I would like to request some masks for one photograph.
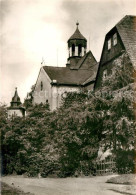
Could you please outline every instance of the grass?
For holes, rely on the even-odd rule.
[[[1,195],[33,195],[30,193],[25,193],[22,191],[14,187],[11,187],[6,184],[3,182],[1,182]]]

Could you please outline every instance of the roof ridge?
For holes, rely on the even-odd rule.
[[[120,24],[127,18],[132,17],[136,17],[136,15],[125,15],[114,27],[119,25]]]
[[[59,67],[55,66],[43,66],[41,67],[46,67],[59,68],[66,68],[66,66]]]
[[[114,28],[118,28],[119,25],[124,21],[125,21],[126,18],[132,17],[136,17],[136,15],[125,15],[122,19],[118,20],[120,21],[116,23],[106,34],[106,37]]]
[[[80,70],[80,68],[86,59],[89,54],[90,53],[91,53],[90,49],[85,55],[85,57],[79,67]]]

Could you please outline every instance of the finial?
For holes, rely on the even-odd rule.
[[[79,22],[77,20],[76,26],[77,24],[77,28],[78,28]]]
[[[16,86],[15,91],[17,91],[17,87]]]

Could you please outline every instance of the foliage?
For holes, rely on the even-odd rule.
[[[118,172],[118,173],[122,174],[127,173],[134,173],[134,162],[135,164],[134,159],[135,157],[134,150],[128,150],[118,149],[116,153],[116,164]]]
[[[31,106],[32,108],[33,99],[33,95],[35,87],[35,85],[32,85],[30,92],[27,93],[27,96],[24,101],[24,104],[23,104],[26,109],[30,108]]]
[[[122,172],[128,169],[132,171],[134,170],[134,161],[131,161],[131,165],[130,166],[130,161],[128,157],[128,153],[132,155],[134,148],[136,131],[135,126],[134,106],[135,100],[135,91],[133,83],[134,83],[134,79],[133,75],[135,74],[135,70],[133,69],[132,64],[131,64],[127,54],[123,54],[123,55],[118,58],[118,59],[114,61],[114,65],[115,65],[112,72],[112,75],[109,75],[103,82],[103,87],[101,90],[102,97],[104,96],[103,100],[104,99],[108,101],[107,105],[108,105],[106,109],[104,109],[104,118],[105,124],[103,129],[104,139],[102,140],[102,144],[104,149],[110,148],[115,156],[116,162],[117,167],[119,172],[121,173],[121,165],[123,170]],[[121,162],[121,156],[126,158],[125,159],[123,164],[121,164]],[[133,158],[135,156],[132,156],[132,160]]]
[[[120,173],[124,172],[129,165],[131,173],[133,171],[134,163],[129,157],[133,154],[135,137],[135,121],[133,109],[134,99],[133,79],[132,74],[133,70],[126,54],[125,54],[117,60],[115,60],[116,68],[113,69],[113,74],[103,81],[103,86],[101,90],[94,92],[65,93],[62,99],[62,104],[60,108],[55,111],[51,112],[48,104],[32,105],[32,100],[27,106],[27,114],[26,118],[22,118],[16,117],[12,119],[7,119],[7,113],[5,105],[0,105],[0,125],[2,140],[2,146],[3,174],[11,174],[14,172],[18,174],[22,174],[24,173],[30,176],[37,176],[39,173],[44,177],[54,173],[60,177],[94,174],[95,170],[94,166],[99,148],[102,147],[105,152],[109,148],[115,156],[117,167]],[[121,164],[121,158],[125,158],[124,164]],[[127,75],[123,74],[126,69]],[[122,172],[121,166],[123,166],[123,170]]]
[[[134,69],[127,53],[123,53],[122,55],[113,61],[113,64],[112,73],[107,76],[102,82],[103,82],[102,85],[103,86],[102,88],[104,91],[104,89],[109,91],[110,90],[114,91],[125,87],[131,83],[134,83],[134,79],[135,69]]]
[[[44,109],[45,118],[39,117],[39,116],[35,110],[35,105],[33,111],[32,109],[31,115],[25,118],[16,117],[12,119],[8,119],[6,124],[2,130],[2,142],[3,172],[12,174],[10,173],[16,172],[17,174],[21,174],[26,172],[33,176],[38,174],[40,168],[39,163],[40,165],[43,161],[44,162],[46,151],[44,147],[45,141],[46,139],[46,145],[49,141],[50,145],[51,143],[48,137],[48,123],[50,116],[49,111]],[[36,113],[36,117],[34,117],[35,112]],[[45,108],[46,106],[47,105],[43,106]]]

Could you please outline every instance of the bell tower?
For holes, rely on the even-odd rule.
[[[13,97],[11,103],[10,101],[11,104],[9,108],[8,106],[8,115],[9,119],[11,117],[19,116],[20,117],[24,117],[25,115],[25,109],[22,105],[21,100],[20,102],[20,97],[18,95],[17,88],[15,88],[15,93]]]
[[[77,26],[76,30],[73,35],[69,38],[67,42],[68,42],[68,61],[67,66],[73,67],[77,64],[78,60],[86,54],[87,42],[86,38],[81,34],[78,27],[79,25],[78,21],[76,24]]]

